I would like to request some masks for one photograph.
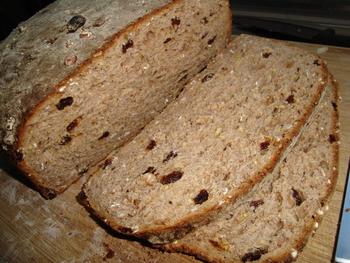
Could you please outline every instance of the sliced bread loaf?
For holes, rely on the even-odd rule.
[[[157,0],[143,1],[139,0],[79,1],[59,0],[44,9],[14,30],[9,37],[0,44],[0,135],[1,148],[14,157],[19,166],[36,185],[45,197],[50,198],[61,192],[83,174],[93,170],[94,165],[114,149],[132,138],[171,101],[180,93],[186,83],[205,66],[210,58],[216,55],[219,50],[223,49],[230,38],[231,30],[231,11],[227,0],[212,1],[208,0],[193,1],[189,0]]]
[[[163,248],[168,250],[188,253],[210,262],[245,262],[249,261],[270,262],[289,262],[297,257],[298,253],[306,243],[307,239],[318,227],[324,211],[328,209],[327,201],[335,186],[337,177],[338,155],[337,98],[336,89],[329,88],[317,109],[317,111],[295,145],[276,169],[259,184],[246,196],[233,205],[226,207],[214,221],[193,231],[182,239],[167,245]]]
[[[317,57],[297,48],[285,45],[281,42],[245,35],[238,38],[188,85],[178,99],[170,105],[159,115],[132,141],[106,159],[99,171],[90,178],[83,189],[88,206],[110,226],[120,232],[148,239],[152,242],[165,242],[178,238],[193,227],[195,223],[203,222],[211,214],[245,194],[271,170],[295,136],[300,130],[318,102],[327,81],[328,74],[325,64]]]

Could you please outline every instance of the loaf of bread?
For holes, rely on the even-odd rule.
[[[325,64],[321,59],[300,49],[286,45],[281,42],[241,34],[224,52],[220,54],[186,87],[177,100],[172,103],[136,136],[135,139],[107,158],[101,165],[101,169],[88,180],[83,189],[87,207],[114,229],[123,233],[148,239],[154,243],[160,243],[179,238],[194,227],[214,219],[217,211],[226,206],[245,194],[271,171],[305,123],[324,92],[328,74]]]
[[[180,93],[186,83],[196,74],[205,67],[208,61],[227,45],[231,32],[231,11],[227,0],[202,0],[198,1],[184,0],[139,0],[77,1],[58,0],[18,26],[0,45],[0,138],[1,148],[15,159],[20,169],[30,178],[46,198],[51,198],[63,191],[83,174],[93,171],[95,165],[113,150],[131,139],[171,101]]]
[[[335,186],[337,175],[338,153],[337,100],[337,95],[335,87],[329,87],[326,92],[310,121],[294,147],[290,151],[278,167],[259,184],[246,196],[234,204],[226,207],[214,221],[193,231],[182,239],[167,245],[163,247],[168,250],[188,253],[209,262],[245,262],[249,261],[270,262],[289,262],[295,259],[309,237],[318,227],[323,214],[328,208],[327,201]]]

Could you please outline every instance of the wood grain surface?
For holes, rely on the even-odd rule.
[[[84,179],[72,186],[68,191],[51,201],[44,200],[39,194],[32,190],[29,183],[2,159],[0,161],[0,262],[135,262],[196,262],[193,258],[184,255],[163,253],[134,241],[118,236],[102,226],[98,225],[89,215],[83,207],[77,202],[76,198]],[[330,209],[326,213],[318,231],[310,240],[298,259],[298,262],[330,262],[332,256],[343,194],[346,173],[350,152],[350,49],[335,47],[328,47],[328,51],[319,55],[327,61],[330,70],[338,81],[340,85],[340,94],[342,98],[340,106],[341,139],[340,152],[340,162],[339,177],[336,189],[329,205]],[[320,45],[302,44],[297,44],[315,54]]]

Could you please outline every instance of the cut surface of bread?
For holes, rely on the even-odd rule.
[[[169,251],[185,252],[210,262],[245,262],[249,261],[270,262],[288,262],[295,259],[310,235],[316,231],[324,211],[328,209],[327,201],[335,186],[337,177],[338,157],[338,141],[337,93],[335,87],[329,87],[311,119],[296,143],[279,166],[247,195],[234,204],[223,209],[214,221],[193,231],[178,241],[165,245],[164,248]]]
[[[209,216],[246,193],[267,174],[272,170],[287,147],[303,126],[318,102],[327,82],[327,70],[323,62],[315,56],[295,47],[285,45],[281,42],[246,35],[242,35],[233,41],[227,50],[218,56],[185,88],[184,92],[159,115],[132,141],[108,157],[97,173],[93,175],[85,185],[83,191],[91,210],[113,228],[124,233],[148,239],[155,243],[167,242],[180,237],[195,225],[205,221]]]
[[[208,0],[194,1],[187,0],[117,1],[73,1],[59,0],[19,26],[1,45],[0,74],[4,90],[1,94],[1,133],[2,149],[13,153],[19,166],[38,187],[44,196],[50,198],[61,192],[82,175],[93,171],[95,165],[113,150],[132,138],[170,102],[180,93],[186,83],[205,66],[210,59],[226,46],[231,34],[231,14],[228,0],[212,1]]]

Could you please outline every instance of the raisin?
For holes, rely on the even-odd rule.
[[[23,153],[22,152],[20,149],[18,149],[14,152],[15,160],[19,162],[22,161],[23,161],[24,157]]]
[[[171,173],[160,178],[160,183],[164,185],[167,184],[173,183],[181,179],[183,175],[183,172],[179,171],[175,171],[171,172]]]
[[[254,261],[260,259],[262,255],[267,253],[268,252],[266,248],[258,248],[251,252],[247,252],[246,254],[242,255],[244,256],[240,259],[244,262],[250,261]]]
[[[201,190],[200,191],[195,198],[193,198],[194,203],[197,204],[201,204],[208,200],[209,194],[207,191],[208,190],[203,189]]]
[[[313,64],[319,66],[321,65],[320,61],[317,59],[313,61]]]
[[[79,118],[75,119],[66,127],[67,132],[70,132],[77,127],[79,122]]]
[[[176,158],[178,154],[175,152],[175,153],[172,151],[170,151],[168,155],[163,159],[163,163],[165,163],[169,161],[171,159]]]
[[[166,44],[172,40],[172,38],[168,38],[162,43]]]
[[[175,27],[180,25],[181,21],[178,17],[174,17],[176,18],[172,18],[171,21],[172,26]]]
[[[338,107],[336,102],[332,101],[331,104],[332,102],[332,106],[335,112],[336,110],[337,112],[337,107]]]
[[[214,75],[215,74],[211,73],[209,74],[208,74],[202,78],[204,79],[200,80],[202,81],[202,83],[206,82],[214,77]]]
[[[270,52],[265,52],[262,54],[263,58],[268,58],[273,54]]]
[[[207,24],[208,22],[208,21],[207,17],[205,17],[201,19],[201,23],[203,24]]]
[[[330,134],[328,140],[330,143],[333,143],[337,141],[337,136],[333,134]]]
[[[110,134],[110,132],[106,131],[97,139],[100,140],[101,140],[109,136]]]
[[[75,32],[81,27],[85,24],[86,20],[86,18],[80,15],[75,15],[77,16],[73,16],[68,22],[67,25],[67,29],[68,33],[73,33]]]
[[[59,145],[66,145],[72,141],[72,138],[68,135],[66,135],[62,137],[60,143],[59,141]]]
[[[265,141],[265,142],[260,143],[260,148],[261,150],[265,150],[268,149],[268,148],[270,144],[270,142],[269,141]]]
[[[59,110],[63,110],[65,107],[70,106],[73,104],[73,97],[68,97],[60,99],[59,103],[57,104],[56,105],[57,109]]]
[[[154,140],[150,140],[149,144],[147,145],[146,150],[150,150],[154,149],[154,148],[156,145],[156,141]]]
[[[286,100],[289,104],[295,103],[294,95],[289,95]]]
[[[261,199],[257,200],[254,200],[250,202],[250,207],[254,207],[254,210],[261,205],[265,204],[263,203],[265,202]]]
[[[293,187],[292,190],[292,196],[295,200],[297,206],[300,206],[304,200],[301,193],[295,189]]]
[[[215,35],[213,38],[209,39],[207,43],[209,44],[207,45],[212,45],[214,42],[217,36]]]
[[[154,174],[156,172],[156,168],[155,168],[151,166],[149,167],[144,171],[146,172],[143,172],[143,174],[150,173]]]
[[[114,251],[109,248],[107,249],[107,253],[104,257],[103,259],[105,262],[106,259],[110,259],[114,257],[115,253]]]
[[[112,164],[112,159],[109,158],[105,160],[100,166],[100,168],[104,169],[103,170],[107,168],[108,166]]]
[[[126,53],[128,49],[133,47],[134,45],[134,44],[133,40],[129,39],[126,43],[122,45],[122,53]]]

